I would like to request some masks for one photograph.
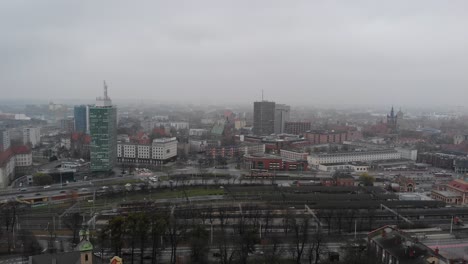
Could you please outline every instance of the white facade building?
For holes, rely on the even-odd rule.
[[[407,159],[415,161],[417,160],[417,150],[415,149],[397,148],[394,149],[396,150],[401,154],[401,158],[403,159]]]
[[[17,154],[15,156],[15,166],[20,167],[25,167],[32,166],[32,152],[27,153]]]
[[[40,132],[40,128],[38,127],[26,127],[28,128],[23,128],[23,144],[27,144],[29,143],[34,148],[40,144],[41,137]]]
[[[168,138],[154,139],[152,145],[152,158],[158,160],[167,160],[177,156],[177,140],[174,136],[173,138]]]
[[[131,143],[121,142],[117,143],[117,161],[125,163],[138,163],[155,164],[159,164],[166,161],[171,159],[177,156],[177,140],[174,136],[174,138],[169,138],[155,139],[152,144],[143,145]]]
[[[365,165],[345,164],[341,163],[342,164],[322,164],[318,165],[318,169],[321,171],[331,172],[340,171],[349,171],[361,173],[366,172],[368,172],[369,168],[369,166]]]
[[[372,150],[374,151],[351,152],[336,153],[318,154],[312,154],[308,157],[308,161],[310,165],[316,166],[322,164],[342,163],[355,162],[366,162],[382,160],[390,160],[401,159],[401,153],[395,150]]]

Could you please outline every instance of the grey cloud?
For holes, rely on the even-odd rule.
[[[466,10],[468,5],[465,1],[269,1],[219,1],[215,0],[187,1],[50,1],[1,1],[0,9],[0,88],[8,91],[7,98],[21,98],[26,96],[43,99],[64,98],[93,99],[100,91],[101,79],[108,80],[112,98],[151,99],[162,101],[202,101],[229,102],[251,101],[260,96],[260,90],[264,89],[269,99],[289,103],[348,103],[443,104],[462,103],[468,94],[466,68],[468,39]]]

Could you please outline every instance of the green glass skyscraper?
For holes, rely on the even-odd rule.
[[[115,166],[117,155],[117,147],[116,143],[117,139],[117,109],[112,104],[111,100],[107,94],[107,86],[104,82],[104,97],[98,97],[96,100],[96,105],[89,108],[89,127],[91,138],[91,172],[106,172],[112,170]]]

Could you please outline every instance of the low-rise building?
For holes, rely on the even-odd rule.
[[[324,130],[314,130],[312,131],[307,131],[305,134],[305,138],[314,144],[339,143],[343,143],[343,142],[348,140],[348,134],[346,131]]]
[[[189,136],[192,136],[199,137],[207,135],[208,131],[205,129],[195,129],[191,128],[189,131]]]
[[[282,170],[289,171],[304,171],[308,169],[307,160],[295,160],[287,159],[277,155],[265,154],[249,154],[244,156],[244,168],[252,170],[280,171]]]
[[[220,157],[228,157],[243,156],[249,154],[261,154],[265,153],[265,144],[251,143],[243,143],[243,144],[231,146],[208,146],[206,149],[206,155],[212,156],[213,158]]]
[[[32,167],[33,163],[32,158],[32,153],[31,149],[27,146],[16,146],[11,148],[14,154],[15,160],[15,176],[17,177],[20,175],[24,175],[30,172],[31,172]]]
[[[162,138],[153,140],[152,144],[142,144],[123,142],[117,142],[117,161],[120,163],[143,164],[161,164],[171,160],[174,160],[177,156],[177,140],[174,136],[174,138]]]
[[[410,235],[392,226],[384,226],[369,233],[367,238],[368,242],[368,251],[381,262],[378,263],[389,264],[433,264],[446,264],[450,263],[448,259],[439,254],[438,249],[434,250],[421,243]]]
[[[450,204],[468,204],[468,182],[461,179],[457,179],[452,181],[445,185],[440,185],[437,190],[432,190],[431,195],[432,199],[443,201]]]
[[[382,160],[393,160],[400,159],[401,155],[398,151],[394,150],[372,150],[370,151],[361,151],[349,152],[331,153],[315,154],[311,154],[308,158],[309,164],[315,166],[322,164],[344,163],[355,162],[366,162]]]
[[[280,152],[280,156],[287,159],[298,160],[307,160],[308,154],[307,152],[298,152],[281,149]]]
[[[361,173],[368,172],[369,170],[369,166],[365,164],[361,163],[336,163],[332,164],[322,164],[318,165],[318,169],[321,171],[331,172],[340,171],[345,171]]]
[[[401,154],[401,158],[415,161],[417,160],[417,151],[416,149],[398,148],[400,147],[394,149],[399,152]]]

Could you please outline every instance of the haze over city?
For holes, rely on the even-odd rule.
[[[263,88],[267,100],[281,100],[288,104],[415,105],[462,105],[468,96],[466,68],[468,39],[466,10],[468,3],[464,1],[452,1],[448,4],[440,1],[219,1],[81,1],[71,3],[49,1],[3,1],[0,5],[0,29],[2,33],[0,48],[0,87],[3,92],[1,100],[36,100],[85,99],[94,98],[102,86],[102,79],[108,81],[114,100],[144,100],[164,102],[188,102],[197,103],[216,102],[241,103],[260,99]]]
[[[55,0],[33,1],[17,0],[0,3],[0,264],[71,264],[123,263],[218,264],[464,264],[468,262],[468,158],[468,78],[466,73],[468,57],[468,1],[357,1],[201,0],[161,1],[85,0],[70,2]]]

